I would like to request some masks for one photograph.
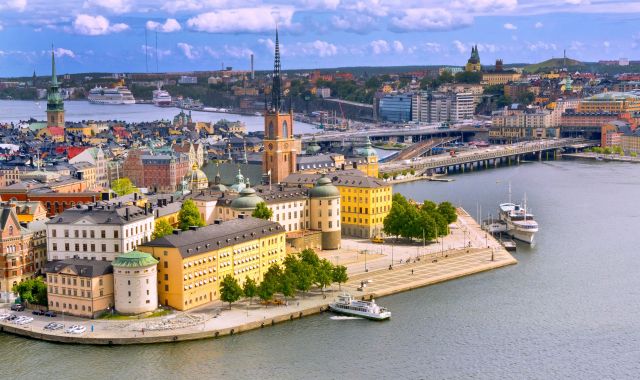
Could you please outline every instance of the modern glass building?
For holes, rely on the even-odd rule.
[[[404,122],[411,121],[412,109],[412,94],[398,94],[396,95],[386,95],[380,100],[379,111],[380,119],[384,121],[393,122]]]

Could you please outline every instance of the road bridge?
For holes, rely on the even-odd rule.
[[[497,166],[501,163],[519,163],[525,156],[533,155],[538,159],[555,157],[558,151],[562,149],[572,149],[577,150],[598,144],[582,139],[568,139],[544,140],[506,145],[494,146],[483,149],[477,149],[458,153],[453,156],[446,154],[431,156],[406,164],[400,162],[380,163],[380,173],[393,173],[408,169],[414,169],[418,175],[422,173],[430,174],[439,173],[446,173],[452,171],[464,171]]]
[[[302,135],[302,142],[308,142],[315,138],[318,143],[332,143],[353,140],[364,140],[367,136],[374,142],[387,142],[392,140],[400,142],[410,143],[437,138],[452,137],[460,137],[471,136],[480,133],[488,133],[488,129],[480,127],[466,126],[446,128],[441,128],[438,124],[433,125],[380,128],[375,128],[334,132],[328,132],[317,134]]]
[[[449,143],[458,139],[457,137],[452,138],[446,137],[448,138],[439,138],[421,141],[410,146],[401,151],[396,155],[395,155],[387,161],[389,162],[407,160],[413,159],[421,156],[425,154],[435,147]]]

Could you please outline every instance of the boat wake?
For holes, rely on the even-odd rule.
[[[333,316],[329,318],[332,320],[357,320],[364,319],[360,317],[346,316]]]

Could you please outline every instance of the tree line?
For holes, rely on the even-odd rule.
[[[385,218],[383,222],[383,231],[387,235],[409,239],[418,239],[431,240],[440,236],[445,236],[449,234],[449,225],[457,220],[456,208],[449,202],[443,202],[439,204],[426,200],[420,205],[410,203],[402,194],[397,193],[393,195],[391,210]]]
[[[265,302],[271,301],[276,294],[281,294],[285,299],[294,297],[297,291],[305,293],[315,286],[324,292],[325,288],[335,282],[340,285],[348,280],[347,269],[342,265],[334,265],[326,259],[320,259],[313,249],[306,249],[298,254],[290,254],[286,256],[282,266],[274,263],[264,275],[261,283],[257,284],[255,280],[247,276],[242,287],[234,276],[226,275],[220,283],[220,299],[224,302],[228,302],[229,306],[243,297],[247,298],[251,301],[256,296]]]

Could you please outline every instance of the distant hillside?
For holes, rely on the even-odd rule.
[[[584,67],[585,65],[581,62],[573,59],[567,58],[554,58],[538,63],[529,65],[524,67],[524,72],[534,73],[543,70],[547,70],[557,68],[569,67],[574,68]]]

